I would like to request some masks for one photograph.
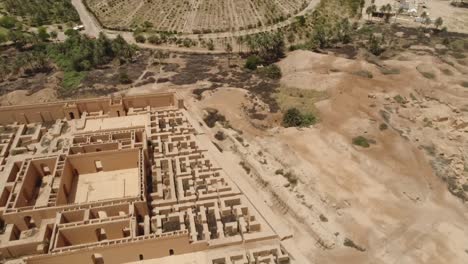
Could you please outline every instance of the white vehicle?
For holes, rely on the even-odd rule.
[[[84,25],[79,25],[74,27],[73,26],[73,30],[77,31],[81,31],[85,29]]]

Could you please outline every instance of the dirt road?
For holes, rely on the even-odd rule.
[[[71,2],[77,11],[83,24],[85,27],[84,33],[91,37],[98,37],[100,32],[102,31],[102,29],[99,24],[99,22],[95,19],[93,15],[88,12],[82,0],[72,0]]]

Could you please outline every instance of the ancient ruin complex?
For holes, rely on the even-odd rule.
[[[180,257],[181,254],[190,254],[196,263],[225,264],[272,263],[283,264],[290,263],[289,256],[281,246],[278,235],[225,171],[211,158],[213,154],[202,144],[182,101],[177,99],[174,93],[78,100],[23,106],[0,107],[0,213],[2,221],[0,236],[1,259],[22,259],[26,263],[123,263],[154,259],[164,263],[164,259]]]

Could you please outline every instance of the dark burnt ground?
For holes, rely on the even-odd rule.
[[[47,63],[47,67],[40,70],[32,70],[28,67],[24,67],[26,64],[26,57],[33,56],[31,50],[20,51],[10,46],[0,46],[1,61],[0,66],[0,96],[4,95],[10,92],[20,90],[26,90],[30,95],[48,86],[49,83],[54,83],[54,75],[59,71],[51,63]]]
[[[352,45],[344,45],[339,47],[333,48],[328,49],[333,52],[339,56],[342,56],[348,59],[355,59],[358,54],[358,48]]]
[[[148,57],[146,54],[142,54],[135,59],[135,61],[119,65],[117,63],[109,64],[89,72],[83,81],[81,86],[86,89],[91,88],[95,88],[99,86],[105,86],[116,87],[117,85],[121,85],[120,74],[125,73],[128,77],[132,83],[136,81],[146,69],[148,62]],[[151,73],[147,73],[148,77],[150,77]]]
[[[59,92],[58,95],[63,98],[71,98],[107,95],[114,92],[131,87],[144,71],[147,67],[150,52],[144,50],[136,57],[134,61],[122,64],[116,61],[95,69],[85,72],[85,76],[78,87],[71,91],[61,92],[61,80],[63,77],[61,70],[55,65],[51,59],[47,59],[47,67],[38,71],[31,70],[27,63],[24,62],[26,57],[32,54],[33,50],[19,50],[13,47],[5,46],[0,47],[1,61],[2,65],[7,65],[8,68],[4,68],[0,76],[0,96],[4,95],[10,92],[20,90],[27,90],[29,95],[45,88],[54,88]],[[132,83],[122,84],[120,76],[124,73]],[[148,72],[144,79],[147,82],[156,80],[151,76],[155,73]],[[17,61],[22,61],[21,67],[14,68]]]
[[[196,82],[205,80],[209,78],[213,75],[210,71],[216,66],[216,62],[219,58],[212,55],[186,55],[182,57],[186,62],[186,66],[183,68],[176,67],[171,64],[167,65],[162,69],[166,70],[170,70],[179,73],[171,78],[171,82],[176,85],[182,85],[195,84]]]
[[[7,93],[19,90],[27,90],[28,94],[32,94],[46,87],[50,80],[50,78],[53,78],[51,74],[39,73],[41,74],[37,74],[29,76],[24,76],[11,78],[0,83],[0,96],[7,94]]]
[[[207,88],[198,88],[193,90],[194,96],[200,100],[203,92],[211,90],[220,89],[224,87],[233,87],[245,89],[258,97],[263,101],[269,105],[270,112],[276,112],[280,110],[273,95],[279,87],[279,81],[261,77],[254,72],[244,69],[242,64],[244,60],[234,61],[232,59],[229,66],[227,65],[228,57],[223,55],[185,55],[178,58],[183,58],[186,62],[185,67],[176,69],[177,74],[173,76],[170,80],[173,84],[180,85],[186,85],[195,84],[199,81],[208,81],[213,84]]]
[[[135,83],[147,67],[149,58],[149,51],[143,51],[133,61],[121,64],[116,60],[106,65],[104,65],[96,69],[86,72],[86,75],[79,86],[71,91],[59,94],[63,98],[77,98],[82,97],[105,96],[118,91],[130,88],[134,85],[140,86],[146,83],[153,82],[156,80],[151,76],[151,72],[146,74],[147,79],[139,83]],[[122,75],[125,75],[129,82],[123,82]]]
[[[405,27],[400,24],[369,21],[351,34],[351,42],[348,44],[339,44],[319,51],[324,52],[332,52],[339,56],[354,60],[358,54],[360,49],[368,50],[370,35],[373,34],[378,38],[382,36],[384,40],[381,46],[384,52],[379,57],[380,60],[393,59],[401,54],[400,53],[406,51],[412,46],[427,46],[435,49],[435,53],[425,49],[425,52],[432,55],[444,55],[448,53],[468,51],[468,34],[451,32],[435,29],[432,27]],[[446,47],[441,49],[441,45]]]

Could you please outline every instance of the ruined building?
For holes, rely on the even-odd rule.
[[[56,263],[78,264],[87,263],[125,263],[158,258],[159,263],[177,263],[165,260],[184,254],[198,263],[223,264],[275,263],[280,264],[290,263],[289,257],[280,244],[277,234],[231,178],[214,160],[211,154],[200,141],[181,100],[177,100],[174,93],[79,100],[23,106],[0,107],[0,260],[19,259],[29,264]]]

